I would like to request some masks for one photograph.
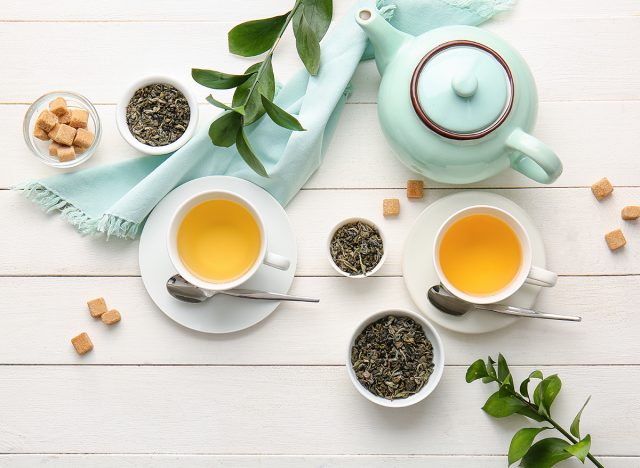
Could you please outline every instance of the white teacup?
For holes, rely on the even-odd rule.
[[[484,205],[477,205],[465,208],[455,213],[444,222],[436,234],[433,249],[434,264],[438,276],[442,284],[454,295],[466,301],[479,304],[488,304],[502,301],[515,293],[526,283],[546,287],[553,287],[557,281],[557,274],[539,267],[532,265],[532,252],[531,243],[528,235],[521,223],[506,211],[492,206]],[[511,281],[503,288],[490,295],[472,295],[464,292],[455,287],[447,278],[443,272],[440,262],[439,253],[442,239],[447,230],[457,221],[468,216],[478,214],[483,214],[495,217],[503,221],[510,227],[517,237],[521,248],[521,262],[518,271]]]
[[[177,208],[172,217],[170,224],[167,241],[168,251],[170,259],[178,273],[191,283],[204,289],[215,290],[225,290],[237,287],[251,278],[263,264],[282,270],[287,270],[290,266],[290,260],[280,255],[268,251],[267,242],[263,221],[253,204],[238,194],[221,190],[210,190],[198,193],[194,195]],[[179,227],[187,214],[193,208],[208,200],[228,200],[237,203],[243,207],[252,215],[259,229],[260,237],[260,245],[259,252],[253,264],[242,276],[226,282],[213,282],[204,280],[192,273],[182,260],[177,248],[177,239]]]

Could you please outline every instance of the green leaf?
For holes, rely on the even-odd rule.
[[[282,127],[290,130],[299,131],[305,131],[297,119],[268,99],[264,96],[261,96],[262,104],[270,118],[277,124]]]
[[[229,89],[234,88],[246,82],[252,75],[252,73],[246,73],[242,75],[234,75],[211,70],[193,68],[192,71],[192,78],[198,83],[210,89]]]
[[[506,360],[502,354],[500,353],[498,356],[498,380],[503,381],[507,376],[511,374],[510,373]]]
[[[236,26],[229,31],[228,36],[229,51],[235,54],[247,57],[258,55],[269,50],[274,44],[280,35],[283,28],[286,24],[290,11],[283,15],[245,22]]]
[[[557,438],[547,438],[536,442],[529,450],[523,458],[520,466],[526,468],[550,468],[558,463],[571,457],[571,455],[564,450],[570,445],[567,441]]]
[[[222,109],[239,113],[239,114],[244,115],[244,108],[241,107],[233,108],[217,100],[211,95],[210,95],[206,97],[207,102],[221,109]]]
[[[538,422],[541,422],[545,420],[543,416],[541,416],[538,412],[531,408],[527,406],[526,406],[519,410],[518,409],[517,413],[529,418]]]
[[[332,8],[333,4],[333,0],[302,0],[301,7],[296,13],[294,20],[294,24],[300,20],[299,15],[303,13],[307,20],[317,39],[320,40],[323,38],[329,27],[331,22],[333,10]]]
[[[543,379],[543,375],[539,370],[535,370],[530,374],[528,378],[527,378],[521,383],[520,388],[520,393],[527,398],[529,398],[528,387],[530,380],[533,378]]]
[[[236,89],[232,101],[232,107],[237,107],[244,106],[245,114],[244,125],[249,125],[257,120],[266,112],[262,105],[261,94],[272,100],[275,94],[275,80],[271,60],[268,56],[264,62],[260,62],[253,65],[247,69],[246,73],[258,72],[261,66],[265,67],[261,74],[253,92],[249,97],[251,87],[258,77],[258,73],[256,73],[248,80]]]
[[[247,139],[243,128],[242,127],[237,131],[236,143],[236,147],[243,159],[252,170],[262,177],[269,177],[266,170],[255,154]]]
[[[560,378],[555,374],[548,377],[541,381],[534,393],[534,401],[542,413],[550,417],[551,411],[551,407],[562,386]]]
[[[502,384],[501,387],[507,387],[513,389],[514,387],[513,378],[511,374],[507,374],[507,375]]]
[[[497,378],[497,376],[494,368],[495,362],[490,356],[487,358],[486,365],[487,375],[491,376],[492,377]]]
[[[233,145],[236,141],[236,136],[238,129],[242,128],[242,115],[235,112],[226,112],[215,120],[214,120],[209,129],[209,135],[212,141],[216,146],[229,147]]]
[[[510,375],[510,371],[507,364],[506,360],[502,354],[500,353],[498,356],[498,379],[501,383],[502,382]]]
[[[584,464],[586,458],[589,453],[591,444],[591,438],[589,434],[582,440],[575,444],[565,448],[564,450],[579,459]]]
[[[519,430],[514,436],[511,441],[508,454],[508,465],[511,465],[522,458],[528,451],[537,435],[541,432],[547,429],[552,429],[548,427],[542,427],[540,428],[524,428]]]
[[[481,358],[472,364],[467,370],[465,378],[467,383],[470,383],[474,381],[487,376],[487,374],[484,361]]]
[[[538,370],[534,370],[530,375],[530,378],[534,378],[542,380],[544,379],[542,372]]]
[[[500,395],[500,391],[497,391],[489,397],[482,409],[488,414],[494,417],[499,418],[510,416],[525,406],[525,403],[511,395],[505,396]]]
[[[581,415],[583,411],[589,402],[591,398],[591,396],[589,396],[585,402],[582,407],[576,415],[570,427],[570,430],[571,434],[578,438],[580,438],[580,428],[579,430]]]
[[[303,12],[301,13],[298,21],[294,25],[294,33],[296,40],[296,47],[299,55],[308,72],[312,75],[317,75],[320,65],[320,47],[318,38],[309,24],[307,19]]]

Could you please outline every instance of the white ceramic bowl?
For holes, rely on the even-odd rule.
[[[77,166],[86,161],[93,156],[100,142],[102,130],[99,116],[95,108],[88,99],[79,94],[67,91],[55,91],[46,94],[40,97],[28,108],[23,121],[23,133],[26,144],[35,156],[39,158],[42,162],[52,167],[61,168],[69,168]],[[57,97],[62,97],[66,100],[69,107],[85,109],[89,112],[89,119],[87,129],[93,131],[95,135],[92,145],[74,159],[69,161],[61,162],[56,158],[49,155],[48,148],[51,141],[42,141],[33,137],[33,131],[36,120],[41,111],[48,108],[49,103]]]
[[[346,363],[347,371],[352,382],[358,392],[370,401],[381,406],[399,408],[413,405],[421,401],[431,394],[438,384],[441,379],[444,369],[444,362],[445,358],[443,344],[435,328],[424,318],[418,314],[407,310],[399,309],[392,309],[378,312],[364,320],[355,330],[350,339],[347,350],[347,356]],[[388,315],[401,316],[406,316],[411,318],[422,326],[424,332],[428,340],[432,343],[433,349],[433,357],[434,369],[427,383],[419,392],[404,399],[389,400],[375,395],[365,388],[359,381],[352,366],[351,359],[351,351],[356,339],[365,328],[372,323]]]
[[[116,112],[116,119],[118,130],[127,143],[140,152],[151,155],[162,155],[174,152],[184,145],[194,134],[197,126],[198,116],[198,103],[194,95],[186,85],[173,78],[165,76],[156,75],[143,78],[131,84],[121,98],[117,105]],[[143,144],[135,138],[129,129],[126,119],[126,109],[129,102],[134,94],[137,90],[153,83],[162,83],[170,85],[176,88],[184,95],[188,102],[190,109],[190,120],[186,130],[180,138],[171,144],[162,146],[151,146]]]
[[[377,224],[365,218],[359,217],[351,217],[340,222],[331,230],[327,239],[326,250],[328,260],[331,265],[337,272],[343,276],[356,279],[369,277],[373,275],[382,267],[387,256],[387,245],[385,236],[383,232]],[[350,223],[356,222],[360,221],[376,228],[382,240],[384,250],[383,255],[377,265],[369,272],[367,274],[351,275],[338,267],[333,260],[330,251],[330,247],[333,237],[338,229],[343,226]]]

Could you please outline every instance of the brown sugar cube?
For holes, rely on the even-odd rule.
[[[57,151],[57,155],[60,162],[64,162],[68,161],[73,160],[76,158],[76,154],[73,146],[59,146],[58,150]]]
[[[605,239],[610,250],[614,251],[622,247],[626,244],[626,240],[623,233],[621,229],[617,229],[610,232],[605,235]]]
[[[56,123],[54,127],[48,132],[48,139],[53,139],[53,138],[59,129],[60,125],[59,123]]]
[[[68,125],[64,124],[60,124],[58,129],[56,133],[52,137],[53,140],[63,145],[70,146],[72,145],[76,134],[76,129]]]
[[[69,125],[75,128],[86,128],[88,123],[88,111],[84,109],[71,109],[71,115]]]
[[[58,116],[58,122],[62,124],[69,124],[71,119],[71,113],[67,108],[67,111],[63,114]]]
[[[424,180],[407,180],[407,197],[416,199],[423,198],[424,194]]]
[[[57,116],[61,116],[67,113],[67,104],[64,98],[58,97],[49,103],[49,110]]]
[[[640,216],[640,206],[625,206],[622,211],[621,214],[623,220],[637,220]]]
[[[605,177],[595,183],[591,187],[592,191],[597,200],[600,201],[610,195],[613,191],[613,187],[607,178]]]
[[[58,151],[61,147],[58,143],[54,142],[51,142],[48,149],[50,157],[51,156],[58,157]]]
[[[72,343],[77,353],[81,355],[85,354],[93,349],[93,345],[87,333],[84,332],[71,339],[71,343]]]
[[[41,112],[36,121],[36,126],[37,126],[46,132],[49,132],[58,122],[56,115],[46,109]]]
[[[45,131],[41,128],[37,126],[35,126],[33,132],[33,136],[38,139],[45,141],[49,140],[50,139],[47,132]]]
[[[90,313],[92,317],[97,318],[101,316],[108,311],[104,298],[100,297],[89,301],[87,303]]]
[[[80,155],[80,154],[84,153],[85,149],[77,146],[73,146],[74,150],[76,155]]]
[[[400,211],[400,201],[396,198],[391,199],[383,199],[383,216],[395,216],[399,215]]]
[[[121,316],[118,310],[114,309],[111,310],[102,314],[101,318],[102,322],[108,325],[112,325],[120,321],[121,320]]]
[[[83,128],[78,128],[72,145],[83,148],[87,148],[91,146],[95,137],[93,133]]]

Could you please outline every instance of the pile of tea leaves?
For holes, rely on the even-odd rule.
[[[434,369],[432,344],[427,338],[420,324],[409,317],[389,315],[368,325],[355,340],[351,350],[351,364],[360,383],[374,395],[391,400],[406,398],[420,391],[428,381]]]
[[[377,229],[373,226],[367,223],[360,221],[356,221],[342,226],[336,231],[330,243],[330,252],[333,262],[343,271],[351,275],[365,275],[373,270],[381,260],[384,253],[384,248],[382,239]]]
[[[190,107],[186,98],[177,88],[168,84],[160,83],[154,83],[136,90],[129,102],[126,109],[126,121],[130,131],[137,140],[146,145],[155,147],[168,145],[179,139],[187,129],[191,116]]]

